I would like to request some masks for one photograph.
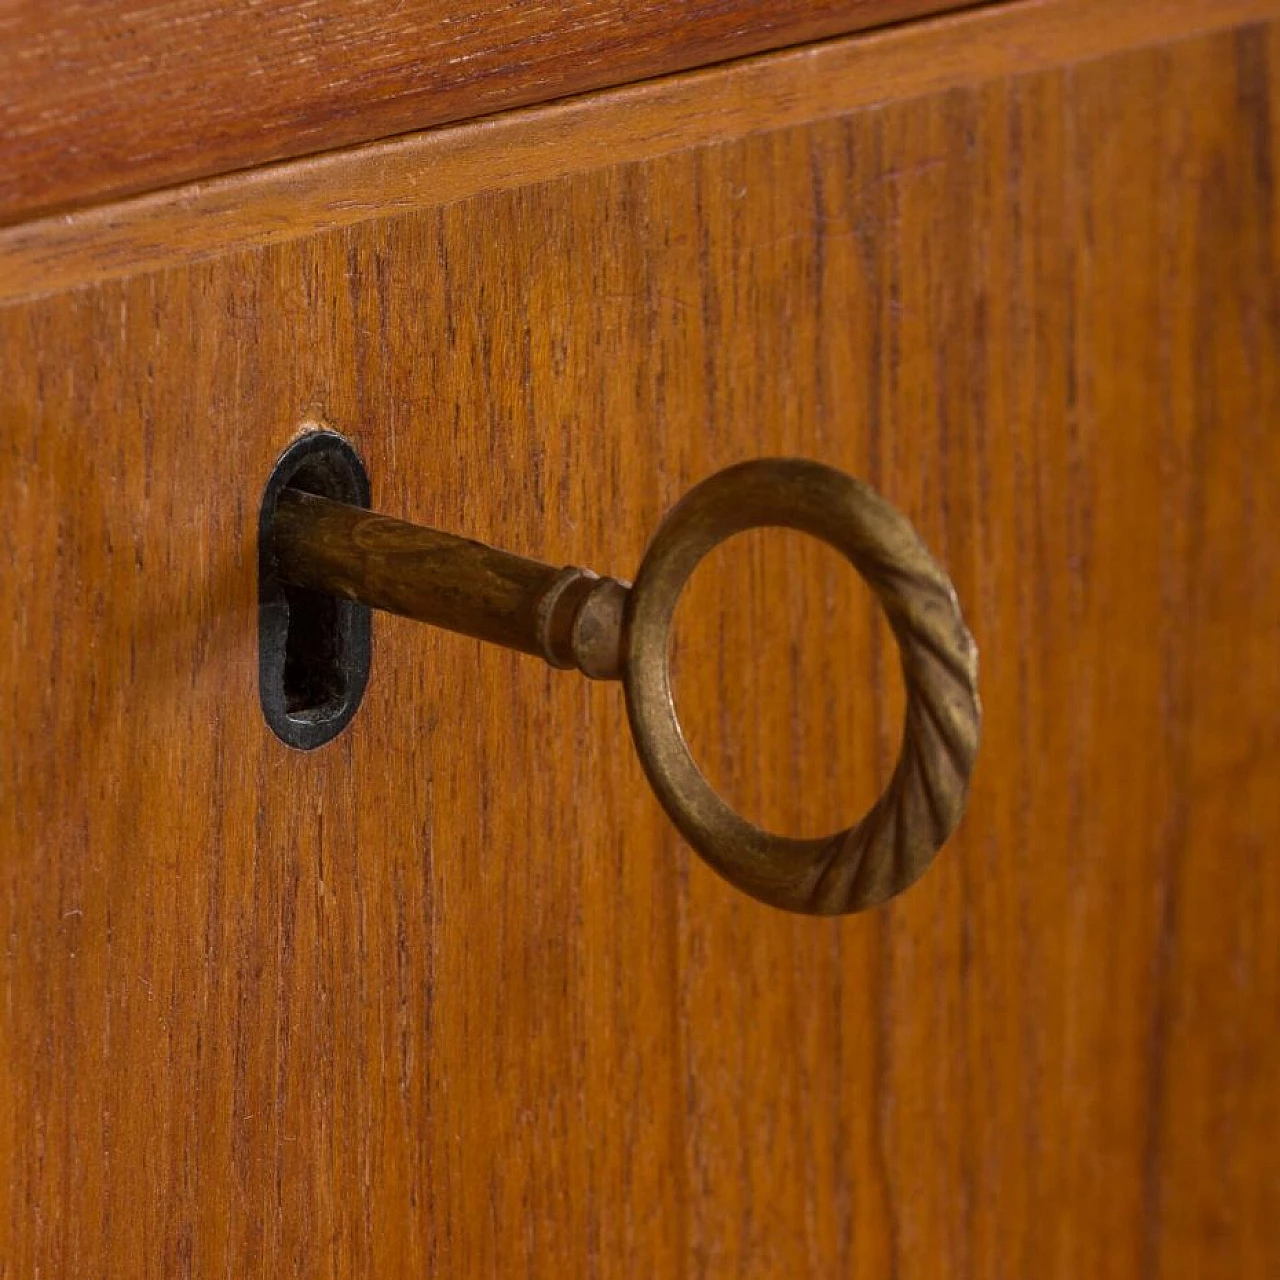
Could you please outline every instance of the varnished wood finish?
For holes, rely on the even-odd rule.
[[[444,129],[167,191],[112,205],[0,229],[0,301],[41,296],[99,281],[223,255],[233,248],[274,244],[491,191],[508,190],[795,125],[836,117],[879,103],[982,85],[1000,77],[1048,69],[1276,16],[1279,0],[1167,0],[1118,8],[1113,0],[1022,0],[1015,4],[951,15],[866,36],[745,61],[729,68],[670,77],[531,112],[511,112],[477,125]]]
[[[1277,27],[1271,24],[1013,75],[434,206],[426,196],[366,223],[85,288],[0,311],[0,620],[0,1271],[6,1276],[799,1276],[1271,1277],[1280,1269],[1279,810],[1275,802],[1280,664],[1280,351]],[[952,574],[983,653],[984,744],[965,826],[921,883],[885,911],[836,923],[790,918],[751,903],[713,877],[673,836],[630,754],[619,693],[409,622],[378,618],[372,686],[352,728],[320,753],[291,754],[262,725],[255,695],[255,524],[261,486],[281,445],[313,414],[359,440],[380,507],[542,557],[633,565],[660,513],[693,481],[746,455],[801,452],[865,476],[912,519]],[[700,759],[749,815],[786,831],[822,831],[872,797],[896,751],[901,696],[874,606],[830,552],[784,534],[729,544],[681,612],[678,692]]]
[[[913,17],[974,0],[643,0],[639,4],[605,0],[407,0],[391,5],[369,0],[265,0],[235,5],[199,0],[19,0],[0,11],[0,222],[372,139]]]

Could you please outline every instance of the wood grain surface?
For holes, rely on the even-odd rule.
[[[913,17],[974,0],[567,0],[512,4],[493,0],[256,0],[235,6],[196,0],[18,0],[0,8],[0,222],[354,143]]]
[[[225,255],[230,249],[283,242],[428,205],[443,205],[488,191],[507,190],[794,125],[838,117],[861,107],[956,89],[970,89],[998,78],[1086,60],[1280,16],[1280,0],[1170,0],[1116,7],[1115,0],[1023,0],[1016,4],[964,11],[851,39],[832,41],[703,72],[672,76],[533,111],[511,111],[477,124],[439,129],[88,209],[0,228],[0,301],[43,296],[93,282]]]
[[[0,308],[0,721],[0,1276],[803,1276],[1268,1277],[1280,1272],[1280,863],[1276,862],[1280,607],[1280,222],[1275,205],[1280,24],[1265,24],[1039,69],[435,204],[428,197],[365,222]],[[982,652],[985,738],[966,824],[923,881],[886,910],[833,923],[780,915],[733,893],[672,835],[631,754],[620,692],[397,619],[377,618],[372,685],[351,729],[319,753],[290,753],[263,726],[255,691],[255,519],[274,456],[308,420],[324,420],[359,442],[380,509],[539,556],[629,574],[665,507],[710,470],[755,454],[804,453],[861,474],[910,516],[953,575]],[[680,617],[677,690],[699,758],[747,813],[787,831],[821,831],[873,797],[896,753],[900,704],[891,643],[853,574],[802,538],[764,534],[729,544],[698,573]]]

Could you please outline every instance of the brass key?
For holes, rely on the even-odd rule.
[[[719,874],[761,901],[789,910],[827,916],[866,909],[901,893],[923,873],[961,818],[980,733],[976,648],[963,620],[953,588],[906,518],[865,484],[818,462],[780,457],[733,465],[697,485],[666,515],[644,557],[634,585],[577,568],[556,568],[453,535],[286,487],[278,498],[270,535],[278,575],[286,581],[532,654],[559,668],[576,668],[594,679],[622,680],[636,750],[654,791],[683,836]],[[801,839],[768,833],[739,816],[716,794],[692,758],[676,717],[668,664],[669,633],[679,595],[700,560],[729,536],[761,525],[791,528],[822,539],[844,555],[877,594],[899,645],[907,696],[901,755],[885,792],[858,824],[828,837]]]

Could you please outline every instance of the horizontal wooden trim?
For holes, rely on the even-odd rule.
[[[1123,7],[1112,0],[1026,0],[1017,4],[968,12],[629,87],[571,101],[195,184],[105,206],[0,229],[0,301],[23,299],[393,215],[399,210],[445,205],[484,192],[551,180],[564,175],[843,114],[856,108],[1096,58],[1123,49],[1168,42],[1279,15],[1280,0],[1171,0]]]
[[[974,0],[645,0],[637,5],[605,0],[415,0],[389,5],[372,0],[261,0],[246,4],[215,4],[205,0],[93,0],[93,4],[37,3],[0,7],[0,223],[286,159],[920,16]]]

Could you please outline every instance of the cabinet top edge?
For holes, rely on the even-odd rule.
[[[921,22],[743,60],[732,65],[681,74],[299,160],[288,161],[0,228],[0,304],[24,301],[111,280],[297,239],[416,209],[442,207],[471,197],[839,116],[857,110],[1027,73],[1081,63],[1140,46],[1165,44],[1280,16],[1280,0],[1221,0],[1210,8],[1198,0],[1174,0],[1118,6],[1111,0],[1019,0],[1009,5],[964,10]]]
[[[274,0],[270,4],[220,5],[201,0],[95,0],[92,5],[20,4],[0,14],[0,224],[4,224],[531,104],[898,22],[980,0],[653,0],[640,5],[594,0],[510,4],[505,0],[405,0],[393,6],[366,0]]]

